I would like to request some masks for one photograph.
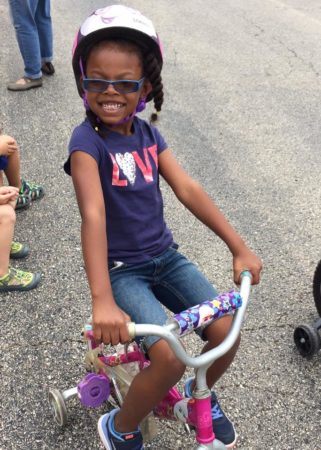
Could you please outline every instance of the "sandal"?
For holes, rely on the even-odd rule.
[[[27,195],[32,201],[40,199],[44,196],[44,191],[43,187],[32,182],[28,182],[23,179],[21,181],[21,187],[19,193],[19,198],[21,194],[22,195]]]
[[[16,207],[15,208],[16,210],[29,208],[28,207],[31,205],[31,199],[29,195],[27,194],[20,194],[19,192],[19,195],[17,199]]]

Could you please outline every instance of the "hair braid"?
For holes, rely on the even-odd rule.
[[[161,75],[161,66],[156,58],[153,53],[148,53],[144,59],[144,73],[150,82],[152,86],[152,92],[148,95],[147,100],[153,99],[156,112],[151,114],[150,121],[154,122],[158,120],[157,112],[160,112],[163,102],[164,97],[162,80]]]
[[[107,135],[108,134],[106,129],[102,127],[101,128],[101,123],[99,122],[97,117],[90,109],[86,109],[86,115],[90,123],[94,129],[98,134],[100,137],[105,138]]]

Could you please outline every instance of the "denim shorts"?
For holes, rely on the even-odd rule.
[[[164,325],[168,318],[163,306],[175,314],[200,303],[214,298],[217,294],[215,287],[210,283],[194,264],[174,248],[170,247],[166,251],[146,262],[135,264],[116,263],[110,266],[109,271],[114,298],[118,306],[128,314],[133,322],[139,323]],[[143,342],[145,351],[160,338],[155,336],[147,336]]]
[[[6,156],[1,155],[0,158],[0,170],[5,170],[7,168],[8,162],[8,157]]]

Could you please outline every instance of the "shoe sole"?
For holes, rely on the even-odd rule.
[[[29,251],[25,252],[12,253],[10,253],[10,259],[21,259],[25,258],[29,255]]]
[[[98,425],[98,431],[101,441],[103,444],[106,450],[113,450],[113,449],[109,440],[104,431],[105,430],[107,429],[107,421],[110,415],[110,413],[107,413],[99,418]]]
[[[41,275],[40,273],[36,273],[35,272],[33,281],[27,286],[22,287],[14,286],[8,286],[4,288],[0,286],[0,292],[5,292],[20,291],[20,292],[24,291],[28,291],[33,289],[37,287],[41,279]]]
[[[31,205],[31,201],[28,203],[16,206],[15,209],[16,211],[20,211],[26,209],[28,209]]]
[[[28,83],[27,85],[23,85],[19,86],[20,85],[9,87],[8,85],[7,88],[8,90],[13,91],[18,91],[20,92],[25,91],[36,88],[41,87],[42,87],[43,83]]]

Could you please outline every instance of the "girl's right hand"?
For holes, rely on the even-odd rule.
[[[6,135],[0,135],[0,155],[7,156],[9,156],[18,150],[18,147],[16,142],[15,139],[10,136]]]
[[[93,331],[94,337],[97,342],[102,342],[106,344],[116,345],[120,343],[124,344],[130,340],[127,325],[131,318],[113,302],[101,301],[98,303],[96,300],[93,306]]]

